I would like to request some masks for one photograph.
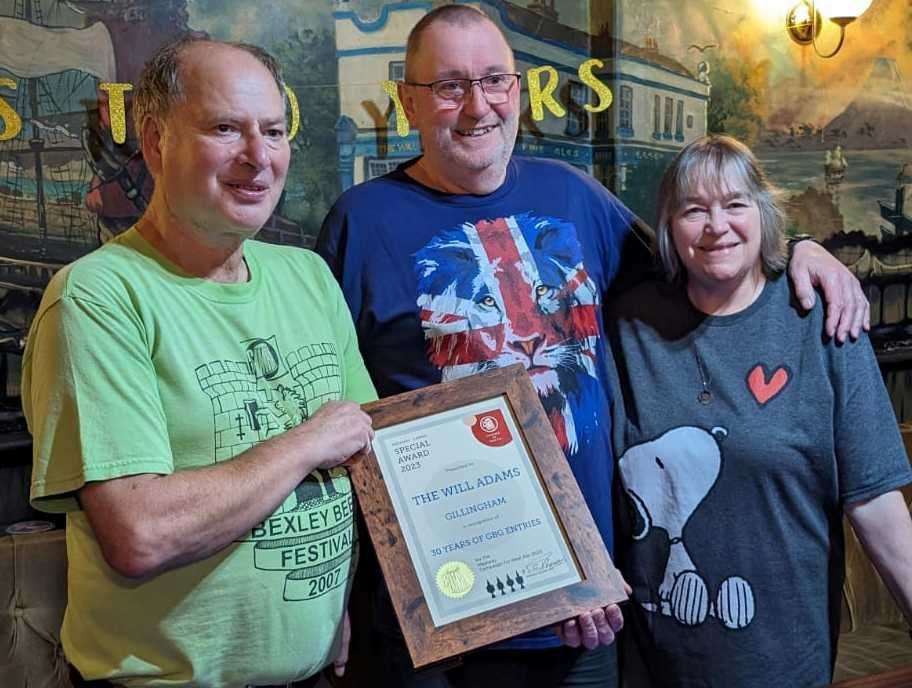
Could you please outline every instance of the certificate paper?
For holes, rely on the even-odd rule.
[[[504,397],[500,396],[381,429],[376,432],[373,447],[434,625],[439,626],[579,582],[581,578]]]

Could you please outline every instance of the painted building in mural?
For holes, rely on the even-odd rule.
[[[383,90],[382,83],[387,80],[397,81],[404,78],[405,39],[410,29],[429,10],[430,2],[405,2],[385,4],[375,18],[362,18],[348,0],[335,0],[333,13],[335,28],[340,115],[336,128],[339,151],[339,175],[342,189],[386,173],[402,161],[418,154],[420,149],[417,133],[413,131],[406,137],[399,137],[396,131],[395,110],[388,94]]]
[[[701,63],[699,76],[695,76],[681,63],[661,53],[655,39],[647,39],[645,47],[615,39],[612,54],[601,74],[602,79],[611,85],[615,98],[612,108],[597,116],[596,135],[594,140],[595,176],[617,193],[631,209],[652,225],[655,220],[655,200],[659,179],[673,157],[681,148],[707,132],[707,111],[711,88],[705,63]]]
[[[567,111],[561,118],[546,110],[544,119],[536,122],[531,116],[527,85],[523,85],[521,126],[516,153],[563,160],[591,174],[617,193],[636,212],[651,222],[657,180],[670,159],[682,146],[705,133],[710,84],[705,75],[694,76],[685,66],[661,53],[654,41],[642,48],[604,34],[597,36],[562,24],[553,2],[535,0],[524,6],[500,0],[476,0],[470,3],[483,9],[504,31],[515,54],[518,70],[525,75],[531,69],[551,65],[560,76],[555,96]],[[382,81],[403,79],[406,36],[411,28],[432,6],[432,2],[389,2],[369,18],[360,16],[349,0],[335,0],[334,12],[340,95],[340,116],[337,129],[340,180],[343,188],[380,175],[421,152],[417,134],[412,130],[406,138],[396,135],[394,106],[382,87]],[[579,79],[578,66],[594,56],[605,64],[594,73],[613,90],[612,106],[594,115],[583,108],[596,100],[594,92]]]

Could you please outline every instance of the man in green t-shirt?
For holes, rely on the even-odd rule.
[[[32,326],[24,359],[24,407],[35,442],[31,498],[37,508],[66,513],[70,599],[60,635],[77,684],[140,686],[218,686],[310,685],[331,662],[340,674],[347,658],[347,600],[355,553],[351,485],[342,463],[370,445],[371,420],[357,405],[376,397],[360,356],[350,315],[334,279],[319,258],[309,252],[252,241],[279,201],[289,164],[283,84],[275,60],[256,47],[190,38],[164,49],[146,66],[134,98],[134,118],[146,163],[156,182],[150,206],[134,228],[61,271],[49,285]]]

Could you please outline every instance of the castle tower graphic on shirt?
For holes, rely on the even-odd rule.
[[[324,402],[341,398],[343,386],[339,359],[335,345],[329,342],[303,345],[284,355],[275,335],[264,338],[253,338],[241,342],[247,360],[213,360],[196,368],[196,377],[202,391],[209,397],[212,406],[214,441],[214,463],[230,459],[265,440],[278,435],[308,419]],[[353,543],[352,493],[344,468],[336,468],[329,471],[319,470],[308,475],[272,516],[256,526],[238,542],[255,542],[253,564],[258,570],[286,572],[282,599],[289,601],[315,599],[343,585],[348,581]]]

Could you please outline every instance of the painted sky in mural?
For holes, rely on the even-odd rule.
[[[752,0],[748,3],[699,0],[688,2],[685,8],[672,0],[624,0],[622,37],[641,46],[648,35],[657,39],[661,50],[695,69],[700,60],[719,55],[746,62],[750,72],[762,74],[767,82],[756,112],[773,126],[783,126],[795,121],[822,127],[843,111],[863,87],[877,58],[894,60],[900,74],[912,78],[912,5],[904,0],[881,0],[849,27],[848,40],[836,58],[824,61],[788,40],[783,29],[783,18],[790,4],[789,0]],[[835,35],[828,30],[820,37],[823,49]]]

